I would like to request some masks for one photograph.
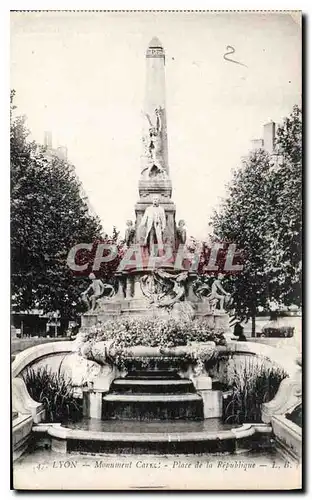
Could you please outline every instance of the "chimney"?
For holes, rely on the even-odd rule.
[[[44,134],[44,146],[48,148],[48,149],[52,149],[52,135],[51,131],[45,131]]]
[[[275,122],[272,121],[266,124],[265,124],[263,128],[264,148],[269,154],[272,154],[274,151],[275,130],[275,126],[276,126]]]

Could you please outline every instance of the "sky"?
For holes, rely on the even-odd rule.
[[[169,168],[173,186],[172,198],[176,205],[176,219],[184,218],[189,234],[202,239],[207,235],[209,218],[224,196],[234,168],[240,165],[242,156],[247,154],[253,139],[262,137],[262,126],[270,120],[280,123],[291,112],[293,105],[301,103],[301,30],[299,18],[288,13],[242,13],[132,12],[128,13],[98,12],[11,12],[11,88],[15,88],[18,113],[26,115],[32,138],[42,143],[45,129],[52,132],[53,146],[67,145],[69,159],[74,165],[92,206],[101,219],[105,232],[110,234],[113,225],[123,232],[126,220],[134,217],[134,205],[139,200],[138,183],[140,172],[142,118],[145,84],[145,52],[152,37],[157,36],[163,44],[166,55],[166,105],[168,132]],[[228,56],[241,64],[224,60],[228,45],[236,51]]]

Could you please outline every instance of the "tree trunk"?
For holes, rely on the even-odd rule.
[[[251,337],[256,337],[256,318],[255,314],[253,314],[251,320],[252,318],[252,326]]]

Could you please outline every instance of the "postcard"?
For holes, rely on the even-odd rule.
[[[19,490],[302,490],[302,178],[301,11],[11,11],[10,94],[11,234],[12,489]]]

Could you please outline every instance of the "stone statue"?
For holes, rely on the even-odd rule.
[[[163,282],[168,284],[170,288],[164,292],[162,297],[160,297],[157,303],[157,307],[166,309],[169,313],[169,315],[177,320],[191,321],[195,316],[193,307],[190,302],[185,300],[186,290],[186,282],[188,275],[187,271],[182,272],[177,275],[173,275],[160,269],[155,272],[157,280],[159,277]]]
[[[143,275],[140,280],[142,292],[144,296],[148,298],[151,305],[162,310],[162,315],[164,314],[179,320],[184,320],[188,321],[193,319],[195,315],[192,304],[184,299],[186,292],[186,280],[189,272],[182,272],[177,275],[172,274],[160,269],[158,269],[152,274]]]
[[[202,299],[210,295],[210,287],[208,283],[208,278],[205,276],[201,276],[196,279],[193,284],[193,289],[196,296],[200,299]]]
[[[149,153],[152,160],[156,163],[158,153],[160,153],[162,148],[161,141],[161,135],[162,125],[160,113],[161,109],[156,107],[155,112],[155,118],[156,116],[155,124],[153,124],[149,114],[146,112],[146,117],[149,123],[150,128],[149,129]]]
[[[135,231],[134,227],[133,226],[133,222],[130,220],[129,219],[126,223],[127,227],[126,226],[125,237],[125,242],[128,247],[132,244],[134,243]]]
[[[156,242],[158,246],[158,249],[163,249],[163,233],[166,226],[166,220],[164,208],[159,205],[159,196],[154,196],[153,200],[153,204],[147,207],[141,221],[140,227],[146,227],[146,233],[143,245],[146,246],[149,244],[150,254],[152,254],[153,248],[154,243]]]
[[[174,304],[178,302],[185,297],[186,290],[185,286],[185,282],[188,276],[188,272],[186,271],[182,272],[177,275],[173,275],[165,271],[159,269],[155,271],[156,279],[159,278],[165,282],[167,281],[171,286],[171,289],[161,297],[158,302],[158,306],[161,307],[173,306]]]
[[[193,289],[196,296],[200,299],[206,302],[209,308],[209,312],[213,314],[217,307],[219,302],[219,311],[224,312],[224,307],[228,308],[231,304],[232,300],[231,295],[224,290],[221,283],[222,278],[222,274],[219,274],[217,278],[214,281],[210,289],[209,280],[206,276],[202,276],[198,278],[193,284]]]
[[[185,284],[188,274],[188,272],[182,272],[177,275],[174,275],[161,269],[157,269],[152,274],[143,276],[140,281],[143,294],[149,299],[150,303],[154,304],[158,307],[170,307],[184,298],[186,293]]]
[[[147,112],[145,115],[148,121],[149,125],[149,129],[147,143],[146,145],[147,149],[147,154],[149,158],[149,164],[142,170],[141,174],[144,174],[146,172],[147,177],[156,177],[160,176],[165,178],[167,175],[160,162],[159,159],[162,153],[162,130],[161,111],[161,107],[155,109],[155,123],[153,123],[149,114]]]
[[[227,292],[226,292],[222,286],[221,281],[223,277],[221,273],[217,277],[214,281],[211,288],[211,292],[209,296],[208,297],[210,302],[214,301],[215,303],[215,309],[218,302],[220,303],[219,308],[220,312],[224,312],[224,303],[226,298],[230,299],[231,295]]]
[[[115,296],[115,291],[113,285],[105,284],[92,273],[90,273],[89,278],[91,281],[91,283],[87,289],[81,294],[81,298],[83,302],[87,305],[89,311],[94,311],[96,308],[98,299],[103,295],[106,290],[109,290],[109,297]]]
[[[141,174],[144,174],[144,172],[147,172],[147,177],[151,178],[154,177],[167,178],[167,174],[165,170],[163,168],[157,160],[157,165],[156,162],[150,164],[142,170]]]
[[[186,233],[185,222],[184,220],[180,220],[178,223],[177,232],[178,243],[184,245],[186,242]]]
[[[141,277],[140,280],[140,284],[143,295],[147,298],[151,304],[157,303],[159,296],[162,295],[163,291],[162,290],[158,285],[155,279],[154,273],[152,274],[147,274]]]

